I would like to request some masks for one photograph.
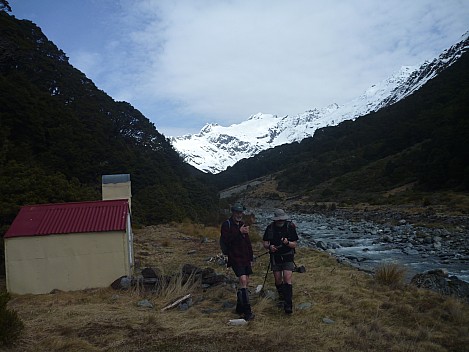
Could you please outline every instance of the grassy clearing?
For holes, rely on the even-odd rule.
[[[156,294],[134,289],[127,291],[115,291],[109,288],[41,295],[13,295],[7,307],[16,311],[24,323],[25,329],[18,343],[7,351],[226,351],[410,351],[414,352],[469,351],[469,306],[453,298],[444,297],[429,291],[398,285],[381,284],[372,276],[338,264],[328,255],[309,249],[300,248],[296,258],[297,264],[306,266],[307,273],[294,273],[294,314],[286,317],[273,300],[254,294],[256,286],[263,283],[268,257],[263,255],[255,264],[251,284],[251,299],[256,319],[245,326],[229,326],[227,320],[237,318],[233,308],[223,308],[225,302],[235,303],[235,288],[228,284],[205,289],[198,284],[185,286],[180,280]],[[210,267],[235,279],[232,271],[207,260],[218,253],[218,229],[182,224],[149,227],[135,231],[135,254],[141,267],[155,267],[168,274],[178,272],[183,264],[188,263],[204,268]],[[193,304],[187,311],[177,307],[163,311],[161,309],[187,293],[191,293]],[[151,309],[138,307],[136,303],[146,298],[155,306]],[[273,280],[270,273],[266,283],[265,290],[274,290]],[[259,241],[253,246],[258,255],[264,253]],[[300,310],[296,307],[303,303],[312,304],[309,308]]]

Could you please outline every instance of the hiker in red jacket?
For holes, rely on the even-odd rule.
[[[220,246],[223,253],[228,256],[228,261],[227,266],[232,268],[239,281],[239,285],[237,293],[237,299],[236,312],[244,317],[245,320],[251,320],[254,318],[249,301],[249,295],[248,291],[249,277],[252,273],[253,252],[251,242],[249,235],[249,228],[242,220],[245,208],[241,203],[236,203],[231,208],[232,213],[231,217],[224,222],[221,227]]]

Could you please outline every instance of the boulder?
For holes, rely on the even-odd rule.
[[[444,295],[449,295],[458,297],[469,302],[469,283],[459,279],[455,276],[448,276],[448,272],[442,269],[437,269],[418,274],[415,275],[411,280],[410,284],[420,288],[428,289]]]

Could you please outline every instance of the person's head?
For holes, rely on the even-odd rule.
[[[286,214],[284,210],[280,209],[274,209],[274,215],[272,219],[275,225],[276,226],[281,227],[284,225],[285,221],[289,219],[287,214]]]
[[[238,222],[242,220],[243,214],[243,212],[247,209],[240,203],[235,203],[231,208],[232,216],[234,220]]]

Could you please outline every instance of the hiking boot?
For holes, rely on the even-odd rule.
[[[276,285],[277,293],[278,293],[278,297],[279,301],[283,302],[285,298],[284,299],[284,295],[283,288],[284,284],[283,283],[279,285]]]
[[[243,308],[242,294],[240,290],[238,290],[237,293],[236,313],[241,315],[243,312],[244,311]]]
[[[286,314],[292,314],[293,310],[292,309],[293,304],[292,301],[292,285],[290,284],[284,284],[284,294],[285,298],[284,309]]]
[[[244,315],[244,320],[249,321],[254,319],[255,318],[255,314],[254,314],[251,312],[246,312]]]
[[[243,310],[241,305],[237,304],[236,307],[237,308],[235,310],[236,314],[241,315],[243,314]]]

